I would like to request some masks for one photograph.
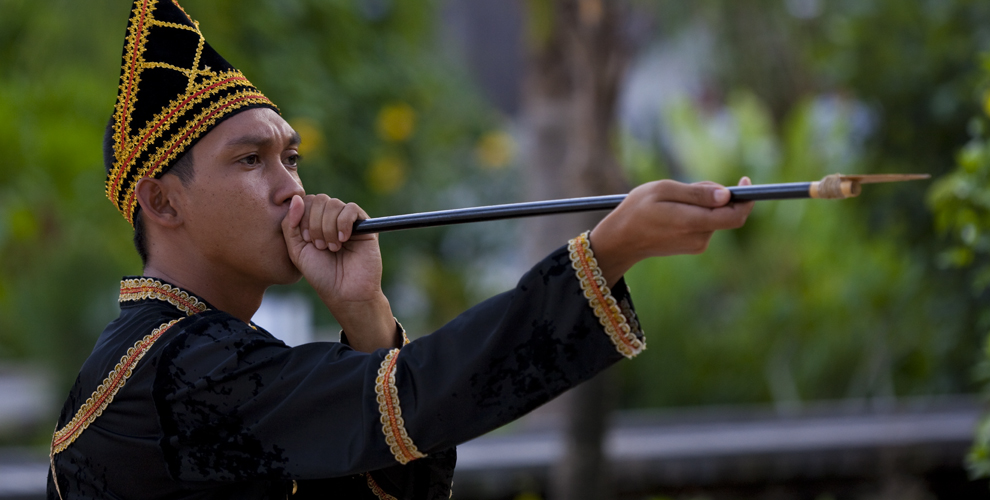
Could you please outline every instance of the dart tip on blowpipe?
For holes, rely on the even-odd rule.
[[[891,174],[869,175],[853,175],[831,174],[819,181],[811,182],[809,189],[809,197],[819,199],[844,199],[858,196],[861,192],[861,184],[892,182],[926,179],[930,178],[930,174]]]

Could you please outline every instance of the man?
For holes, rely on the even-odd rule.
[[[576,237],[525,274],[516,288],[474,307],[435,333],[409,344],[381,289],[381,259],[376,235],[351,235],[352,222],[367,215],[356,205],[304,191],[297,172],[299,138],[270,101],[206,44],[197,26],[174,1],[136,0],[129,20],[117,103],[105,140],[108,197],[135,227],[135,243],[144,260],[144,276],[121,281],[121,315],[104,330],[64,404],[52,443],[48,498],[448,498],[457,444],[509,422],[645,346],[622,275],[636,262],[648,257],[703,252],[714,230],[742,226],[752,204],[728,204],[729,191],[713,183],[687,185],[665,181],[640,186],[592,231]],[[268,285],[293,282],[304,276],[343,327],[341,343],[316,343],[290,348],[250,322]]]

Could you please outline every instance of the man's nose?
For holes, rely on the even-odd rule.
[[[279,168],[271,169],[275,171],[274,188],[273,193],[274,197],[274,201],[277,205],[288,204],[294,195],[305,196],[305,191],[296,171],[287,167],[279,162]]]

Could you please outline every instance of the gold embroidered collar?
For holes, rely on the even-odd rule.
[[[121,281],[119,300],[120,303],[143,300],[159,300],[169,303],[187,315],[191,315],[206,311],[208,307],[206,303],[194,295],[179,288],[152,278],[126,278]]]

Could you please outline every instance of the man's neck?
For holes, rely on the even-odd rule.
[[[248,323],[260,306],[266,287],[229,276],[222,276],[214,272],[205,272],[196,265],[182,266],[162,266],[150,262],[145,266],[143,275],[164,280],[189,292],[204,300],[214,307]]]

